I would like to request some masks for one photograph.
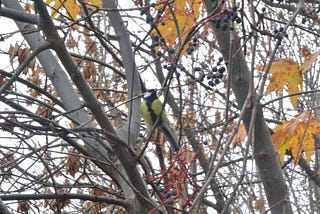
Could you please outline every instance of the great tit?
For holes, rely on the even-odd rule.
[[[154,89],[150,89],[144,94],[143,101],[141,104],[141,111],[147,125],[151,127],[153,126],[156,121],[158,130],[162,132],[165,136],[175,151],[179,150],[178,142],[178,138],[176,134],[171,130],[169,126],[169,122],[165,111],[164,109],[162,111],[163,106],[163,105],[161,101],[159,99],[157,95],[157,91]],[[161,118],[157,121],[157,119],[162,110]]]

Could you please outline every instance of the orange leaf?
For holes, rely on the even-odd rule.
[[[76,1],[77,0],[66,0],[64,4],[65,4],[65,8],[67,11],[67,13],[72,20],[76,20],[76,18],[80,11],[80,9]]]
[[[298,163],[302,152],[304,152],[307,160],[309,163],[315,148],[313,134],[320,135],[320,131],[319,126],[320,126],[320,122],[316,120],[309,110],[298,115],[294,118],[289,121],[283,121],[280,125],[275,128],[274,133],[272,137],[274,142],[275,147],[278,152],[279,157],[282,164],[284,160],[284,156],[287,151],[291,151],[291,153],[296,163]]]
[[[238,143],[244,141],[247,136],[246,130],[244,125],[241,123],[238,128],[237,134],[236,134],[231,143],[232,143],[233,147],[234,146]]]
[[[63,0],[65,1],[57,0],[46,0],[46,2],[47,4],[54,3],[52,7],[51,14],[51,15],[53,18],[57,16],[58,13],[57,13],[61,8],[65,9],[66,13],[66,17],[67,16],[73,20],[75,20],[81,11],[79,5],[78,5],[76,0]],[[100,7],[102,6],[102,4],[101,0],[86,0],[85,2],[89,3],[95,6]]]
[[[191,30],[195,23],[195,21],[199,16],[200,7],[201,3],[201,0],[187,0],[189,1],[181,0],[176,0],[173,5],[173,11],[168,6],[164,11],[164,15],[158,20],[165,25],[158,25],[157,28],[152,31],[152,34],[158,34],[158,30],[161,35],[169,44],[169,46],[175,46],[177,39],[181,42],[185,40],[188,34],[189,30]],[[154,9],[163,9],[162,1],[158,0],[158,6]],[[182,50],[182,56],[185,52],[185,50]]]
[[[292,59],[284,58],[276,61],[272,63],[270,70],[270,72],[272,75],[270,79],[270,83],[268,87],[266,92],[269,93],[273,91],[282,91],[287,85],[288,89],[288,94],[294,94],[300,92],[302,87],[302,68],[295,62]],[[298,97],[296,96],[291,96],[290,99],[293,106],[296,107]],[[263,66],[257,66],[256,69],[262,71],[264,70],[265,66],[266,65],[261,65]]]

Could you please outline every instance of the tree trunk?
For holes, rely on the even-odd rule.
[[[289,200],[288,189],[285,182],[277,154],[274,148],[270,132],[263,115],[262,109],[259,106],[257,109],[254,127],[253,150],[255,160],[259,170],[259,174],[263,184],[271,212],[275,214],[282,213],[292,213],[292,209]],[[216,38],[221,49],[224,59],[229,60],[231,67],[229,72],[229,76],[231,79],[231,88],[236,98],[240,110],[248,97],[250,72],[243,53],[241,49],[241,45],[240,41],[234,33],[233,31],[223,31],[219,29],[215,29]],[[248,132],[252,114],[252,109],[248,108],[243,118],[242,117],[245,126]],[[214,5],[218,5],[218,1],[211,2],[213,1],[206,0],[205,4],[208,14],[214,10]],[[230,34],[234,34],[231,42],[230,38]]]

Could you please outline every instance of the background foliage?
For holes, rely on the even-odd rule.
[[[1,9],[1,22],[0,117],[1,138],[0,147],[0,171],[1,175],[0,208],[2,212],[41,213],[141,213],[254,213],[277,212],[277,208],[286,208],[288,213],[316,213],[320,211],[319,196],[319,65],[319,1],[204,1],[196,0],[154,1],[40,0],[30,1],[4,0]],[[140,116],[140,98],[146,88],[158,88],[173,127],[180,137],[180,152],[174,153],[163,135],[150,127],[146,127]],[[274,145],[265,153],[260,151],[269,139]],[[275,170],[268,171],[260,160],[274,164]],[[265,174],[270,174],[276,181],[269,182]],[[266,128],[258,122],[261,118],[266,121]],[[277,171],[277,165],[281,174],[271,174]],[[288,191],[282,191],[275,185],[279,186]]]

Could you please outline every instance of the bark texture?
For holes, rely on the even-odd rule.
[[[292,209],[289,200],[288,188],[285,182],[279,161],[275,150],[273,144],[270,131],[265,121],[261,107],[257,107],[254,129],[253,146],[254,158],[259,170],[258,172],[262,181],[271,212],[275,214],[282,213],[292,213]],[[231,79],[231,88],[236,98],[240,110],[242,108],[247,98],[252,99],[243,118],[242,118],[245,126],[248,132],[252,114],[252,107],[259,104],[254,101],[254,94],[248,94],[249,90],[250,72],[243,52],[241,49],[241,44],[239,38],[234,33],[233,38],[229,35],[235,32],[229,31],[223,31],[219,29],[215,29],[216,37],[217,40],[221,49],[224,59],[230,60],[230,66],[229,76]],[[210,1],[208,0],[204,2],[209,15],[215,8],[219,1]]]

